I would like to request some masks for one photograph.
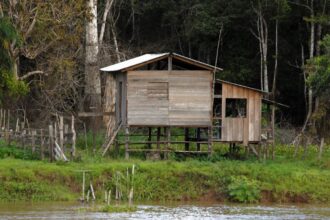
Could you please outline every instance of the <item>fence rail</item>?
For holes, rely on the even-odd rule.
[[[65,155],[69,155],[72,159],[75,155],[76,143],[75,116],[68,117],[58,116],[56,121],[49,122],[48,128],[31,128],[27,120],[24,116],[22,117],[12,114],[10,110],[0,109],[0,138],[7,142],[8,146],[21,148],[25,150],[31,150],[32,153],[39,154],[41,159],[48,157],[50,161],[59,160],[67,160]],[[15,144],[11,143],[15,142]]]

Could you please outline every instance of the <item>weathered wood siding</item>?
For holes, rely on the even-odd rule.
[[[168,126],[207,126],[211,125],[211,88],[212,76],[210,71],[129,71],[127,74],[128,80],[127,113],[128,125]]]
[[[105,77],[105,83],[103,101],[104,104],[103,107],[104,112],[115,112],[116,98],[116,82],[115,75],[111,73],[112,74],[107,74]],[[116,116],[117,115],[114,114],[110,115],[104,115],[103,118],[104,123],[107,129],[107,136],[108,136],[112,135],[116,126]]]
[[[237,86],[230,84],[222,83],[222,141],[242,141],[255,142],[260,141],[261,119],[261,93],[250,89]],[[246,99],[247,101],[246,117],[235,117],[237,118],[226,117],[226,99],[228,98]]]
[[[205,127],[211,125],[211,106],[212,94],[211,96],[212,88],[212,76],[210,71],[170,71],[169,83],[170,87],[169,92],[169,115],[170,125],[175,126],[201,126]]]
[[[126,74],[122,73],[117,73],[115,74],[116,80],[116,123],[117,125],[121,123],[124,124],[126,124],[127,119],[126,114],[127,110],[127,101],[126,103],[127,97],[127,86],[126,88],[127,82],[127,78]],[[121,84],[121,91],[119,91],[120,89],[120,82]],[[121,93],[121,97],[120,99],[120,95]],[[120,108],[121,105],[121,110]]]

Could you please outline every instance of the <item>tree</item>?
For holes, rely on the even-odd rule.
[[[321,139],[327,135],[328,129],[330,126],[329,120],[330,118],[330,77],[330,36],[328,33],[324,38],[320,44],[323,49],[323,54],[312,58],[307,61],[306,70],[308,73],[308,77],[307,82],[309,86],[319,98],[318,103],[319,107],[314,111],[312,118],[315,122],[317,131],[316,131],[320,138]]]
[[[24,95],[28,91],[27,86],[24,82],[20,82],[14,77],[13,66],[14,61],[10,54],[10,45],[14,43],[19,44],[21,40],[15,28],[11,23],[9,19],[2,17],[0,12],[0,71],[0,104],[5,96],[9,95],[12,97],[16,97],[20,95]]]

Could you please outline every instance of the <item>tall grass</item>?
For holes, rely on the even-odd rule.
[[[234,160],[224,157],[227,147],[218,145],[212,158],[201,157],[197,158],[187,158],[178,162],[176,157],[166,161],[145,161],[138,157],[132,158],[128,161],[122,159],[104,158],[97,156],[85,154],[85,149],[79,150],[82,156],[80,160],[67,163],[50,163],[17,156],[11,156],[0,160],[0,199],[5,201],[12,200],[74,200],[79,198],[81,192],[82,176],[77,170],[87,169],[92,171],[87,175],[87,182],[92,181],[96,194],[97,200],[103,200],[105,190],[111,190],[114,198],[113,179],[117,171],[125,174],[128,167],[136,166],[136,173],[134,177],[134,199],[139,200],[163,201],[170,200],[181,200],[216,199],[243,202],[258,202],[262,201],[279,202],[299,202],[330,203],[330,189],[328,185],[330,181],[330,147],[325,148],[322,160],[317,160],[317,150],[315,146],[309,146],[307,157],[302,159],[303,150],[301,149],[297,157],[293,157],[293,148],[289,146],[277,146],[275,160],[260,161],[252,156],[243,160]]]

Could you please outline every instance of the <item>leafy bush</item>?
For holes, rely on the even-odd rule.
[[[260,192],[259,185],[258,181],[249,179],[247,177],[243,176],[237,176],[239,177],[234,177],[230,178],[230,183],[228,186],[228,191],[230,199],[236,202],[250,203],[254,203],[259,201],[260,197]]]
[[[14,147],[0,147],[0,159],[2,158],[11,157],[17,159],[34,160],[38,160],[40,156],[35,153],[31,153],[33,152],[27,150],[21,149]]]

